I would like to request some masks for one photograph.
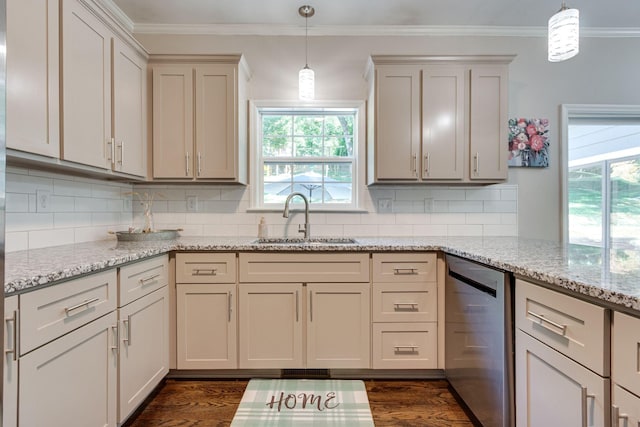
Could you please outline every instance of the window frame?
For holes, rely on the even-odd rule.
[[[321,113],[327,111],[342,109],[351,109],[355,110],[353,157],[345,158],[344,162],[352,163],[352,200],[351,204],[339,203],[310,203],[310,210],[324,212],[361,212],[361,202],[362,186],[365,181],[364,177],[365,167],[363,157],[365,142],[365,105],[363,101],[316,101],[312,102],[288,101],[250,101],[250,133],[251,137],[250,152],[250,169],[252,173],[250,197],[250,203],[248,211],[282,211],[283,207],[282,203],[263,203],[264,176],[263,172],[264,158],[262,154],[262,111],[270,109],[286,111],[308,111]],[[299,157],[299,163],[323,163],[328,157]],[[298,197],[292,200],[293,205],[302,205],[303,203]]]

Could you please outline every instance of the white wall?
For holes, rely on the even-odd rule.
[[[339,99],[365,99],[365,86],[362,76],[367,58],[370,54],[460,55],[465,54],[518,54],[510,67],[509,108],[511,117],[550,118],[550,167],[546,169],[510,169],[509,183],[518,186],[518,224],[520,236],[555,240],[560,238],[560,152],[558,144],[559,106],[564,103],[603,104],[640,104],[640,38],[581,38],[581,53],[573,59],[560,63],[549,63],[546,58],[546,38],[503,37],[309,37],[309,64],[316,74],[316,98],[330,100]],[[277,99],[297,99],[297,72],[304,64],[304,37],[285,37],[153,35],[135,35],[151,53],[244,53],[253,72],[249,95],[254,100]]]

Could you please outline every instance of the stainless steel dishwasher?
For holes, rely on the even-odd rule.
[[[445,297],[445,374],[450,384],[481,424],[485,427],[509,427],[515,425],[514,408],[513,344],[511,284],[510,276],[508,273],[451,255],[446,255],[447,271]]]

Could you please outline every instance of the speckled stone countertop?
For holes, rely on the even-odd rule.
[[[388,252],[397,251],[428,251],[437,250],[471,259],[528,278],[551,284],[611,304],[640,313],[640,251],[621,250],[606,252],[598,248],[576,245],[563,245],[555,242],[505,237],[480,238],[476,237],[356,238],[356,244],[257,244],[253,238],[182,237],[174,240],[147,242],[127,242],[103,241],[7,253],[5,259],[5,294],[9,294],[31,290],[62,280],[171,251],[296,251],[307,252],[340,251]]]

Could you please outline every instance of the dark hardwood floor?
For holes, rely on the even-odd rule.
[[[229,426],[236,410],[248,381],[244,380],[167,380],[161,387],[150,402],[127,422],[128,427],[160,426],[165,427],[216,427]],[[425,426],[434,427],[446,426],[459,427],[469,427],[473,425],[448,388],[447,382],[443,380],[414,381],[396,380],[365,380],[366,387],[374,421],[376,426],[413,427]]]

